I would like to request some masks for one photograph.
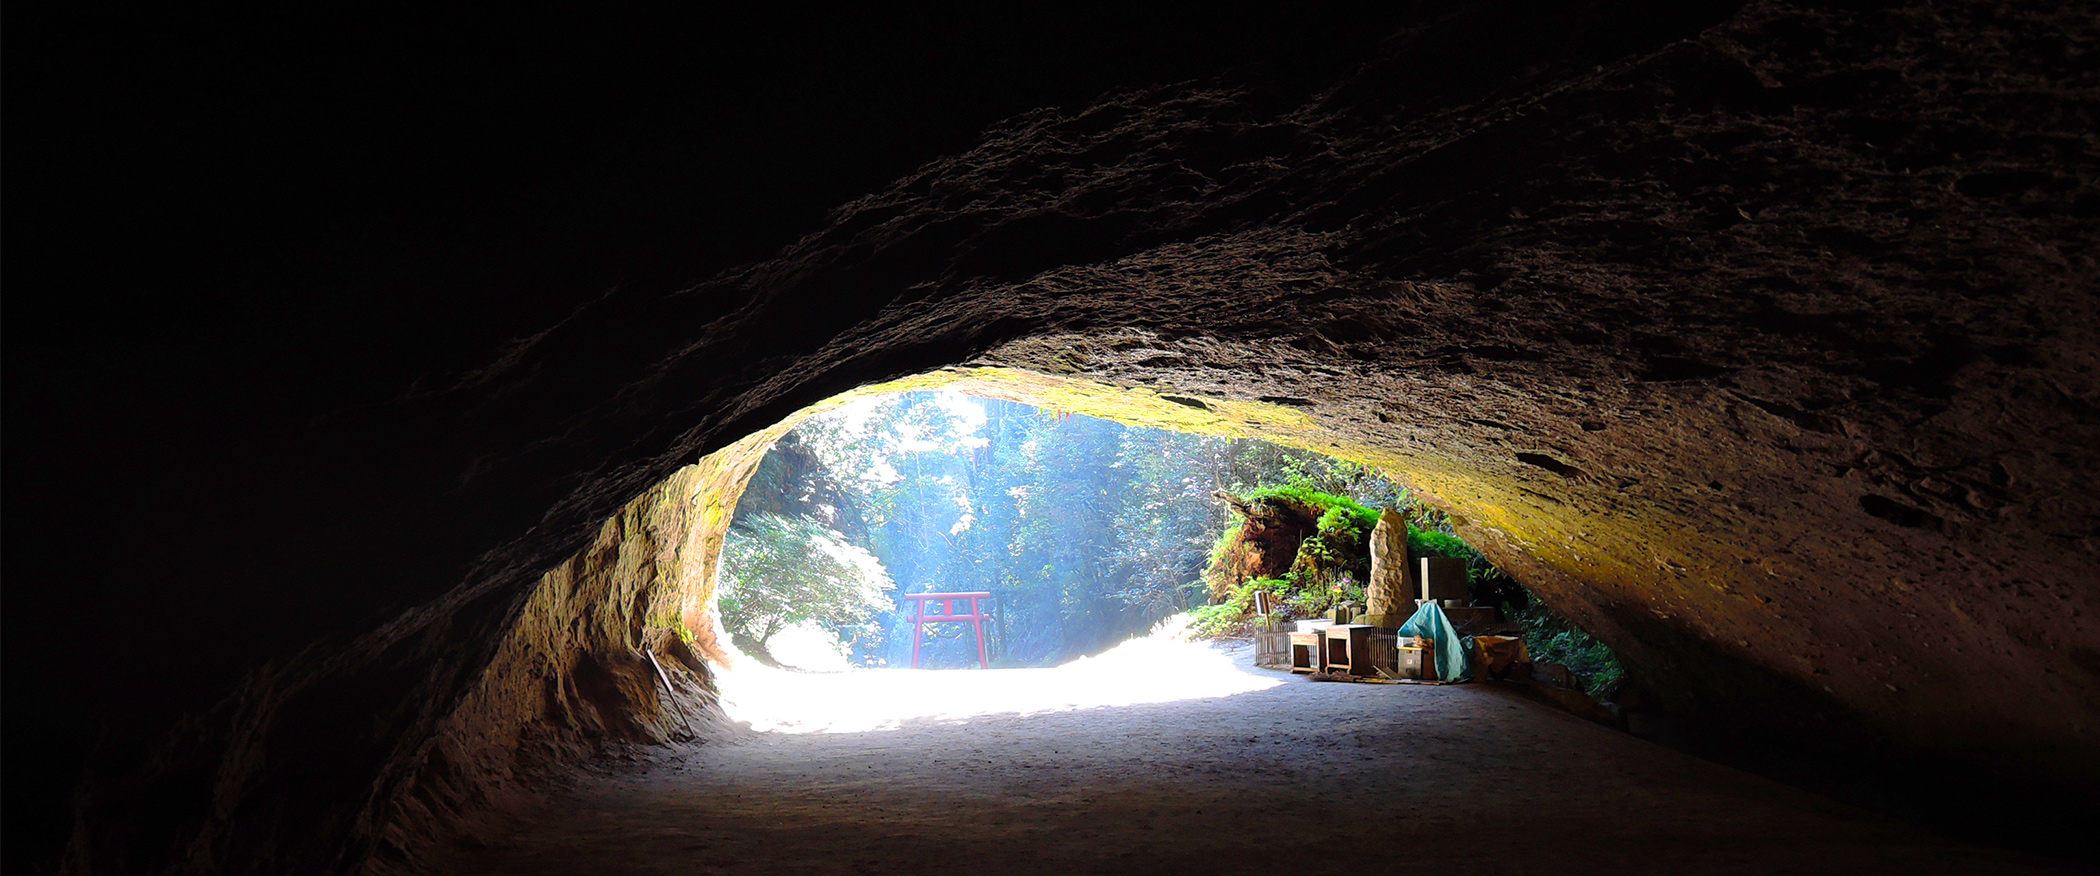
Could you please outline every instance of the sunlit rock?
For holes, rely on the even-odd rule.
[[[1416,592],[1408,559],[1406,519],[1394,509],[1388,508],[1382,511],[1370,539],[1371,571],[1366,590],[1366,614],[1358,622],[1382,628],[1398,628],[1414,611],[1413,596]]]

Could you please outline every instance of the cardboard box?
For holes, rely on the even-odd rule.
[[[1439,680],[1432,640],[1421,637],[1403,637],[1399,639],[1396,649],[1398,670],[1396,674],[1403,678],[1425,680]]]

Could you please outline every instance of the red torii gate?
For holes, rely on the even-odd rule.
[[[974,627],[981,668],[988,669],[989,665],[984,634],[983,623],[990,616],[979,606],[979,600],[991,600],[991,592],[950,592],[936,593],[903,594],[904,598],[912,601],[911,618],[914,623],[914,637],[911,668],[920,668],[920,655],[925,625],[930,623],[967,622]],[[969,612],[965,614],[956,613],[954,601],[969,599]],[[941,611],[933,613],[927,611],[927,601],[937,601]]]

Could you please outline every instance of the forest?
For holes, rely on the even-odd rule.
[[[1311,617],[1340,602],[1360,601],[1369,570],[1363,544],[1381,508],[1394,508],[1409,518],[1411,553],[1467,558],[1479,602],[1500,605],[1536,632],[1537,645],[1602,685],[1617,675],[1608,650],[1567,625],[1451,533],[1448,522],[1380,472],[1356,463],[1257,440],[1216,438],[1140,427],[940,390],[860,399],[801,423],[767,453],[736,508],[718,579],[722,622],[740,651],[767,663],[901,666],[909,663],[913,629],[899,598],[902,593],[990,591],[999,605],[988,635],[994,666],[1049,666],[1106,649],[1179,612],[1194,610],[1199,631],[1227,637],[1244,631],[1254,591],[1268,589],[1291,614]],[[1281,508],[1304,520],[1282,556],[1258,571],[1256,540],[1241,537],[1250,506]],[[975,666],[976,646],[966,624],[929,625],[925,666]],[[809,641],[817,640],[829,661],[811,661]],[[801,659],[775,649],[793,638]]]

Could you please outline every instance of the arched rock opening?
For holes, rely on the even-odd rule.
[[[2018,787],[2077,786],[2100,776],[2100,636],[2095,633],[2096,418],[2094,197],[2100,178],[2087,107],[2099,86],[2062,51],[2029,50],[2044,34],[2092,34],[2093,20],[2074,7],[1818,8],[1766,2],[1741,8],[1615,7],[1506,16],[1489,7],[1424,21],[1309,102],[1208,83],[1112,96],[1084,111],[1031,114],[851,205],[779,256],[674,296],[611,295],[458,384],[341,432],[366,445],[416,446],[416,457],[351,509],[370,516],[444,497],[441,510],[368,525],[388,592],[423,603],[375,630],[333,629],[328,644],[254,672],[240,691],[90,795],[73,849],[81,870],[171,859],[227,873],[410,866],[419,831],[475,810],[516,752],[537,746],[558,762],[595,738],[656,740],[674,732],[631,648],[644,640],[698,672],[649,620],[676,610],[649,583],[710,553],[685,490],[726,490],[792,412],[863,384],[953,367],[999,367],[1139,392],[1197,416],[1260,411],[1262,436],[1319,435],[1328,450],[1398,472],[1455,514],[1466,537],[1695,710],[1840,751],[1920,757],[1926,780],[1978,770]]]
[[[901,390],[946,388],[1140,426],[1227,437],[1251,437],[1389,466],[1403,460],[1358,444],[1296,408],[1271,403],[1210,399],[1001,368],[950,368],[856,390],[811,406],[679,469],[599,526],[588,546],[539,579],[464,697],[441,722],[398,798],[374,819],[384,829],[387,860],[410,866],[425,844],[476,830],[479,818],[533,797],[536,789],[557,781],[563,768],[588,761],[609,745],[721,736],[726,719],[714,700],[711,674],[732,658],[714,611],[716,570],[731,514],[760,459],[795,423],[851,398]]]
[[[1491,434],[1515,427],[1477,422],[1478,397],[1421,382],[1407,385],[1405,405],[1285,349],[1264,350],[1262,360],[1300,379],[1270,384],[1263,401],[1237,401],[1187,389],[1193,375],[1169,369],[1114,384],[1005,367],[952,368],[856,390],[803,410],[683,468],[604,524],[590,547],[544,577],[483,676],[445,725],[390,823],[403,850],[452,833],[510,790],[523,796],[537,779],[528,768],[554,768],[588,759],[606,739],[673,739],[698,716],[702,734],[722,722],[708,689],[709,662],[726,658],[711,613],[715,561],[738,495],[768,447],[803,417],[856,395],[906,389],[946,388],[1139,425],[1229,437],[1255,437],[1377,465],[1453,516],[1463,536],[1543,598],[1612,645],[1673,709],[1755,719],[1794,740],[1825,737],[1810,759],[1855,745],[1890,742],[1914,752],[1961,750],[1888,720],[1885,713],[1848,704],[1832,684],[1817,693],[1783,661],[1758,656],[1746,641],[1800,641],[1785,603],[1807,591],[1846,615],[1904,612],[1904,605],[1870,589],[1838,602],[1787,550],[1802,537],[1801,525],[1717,539],[1710,529],[1671,519],[1618,480],[1586,474],[1568,458],[1594,465],[1599,455],[1574,442],[1553,445],[1553,455],[1515,450],[1510,442],[1476,441],[1463,448],[1415,437],[1438,423],[1463,422]],[[1816,654],[1864,667],[1864,676],[1829,678],[1857,687],[1874,682],[1896,694],[1916,683],[1903,667],[1923,665],[1933,645],[1822,625],[1835,640]],[[1165,348],[1156,337],[1133,333],[1114,339],[1072,337],[1021,345],[1156,362]],[[683,704],[666,709],[642,649],[676,657]],[[1591,403],[1562,413],[1564,436],[1608,432],[1571,417],[1603,406]],[[2012,665],[1984,666],[1961,686],[1975,690]],[[1712,403],[1671,411],[1670,417],[1714,417]],[[1616,404],[1653,410],[1662,399],[1642,395]],[[1990,735],[1988,712],[1977,712],[1974,740]],[[1738,480],[1743,469],[1713,466],[1705,470]],[[1646,615],[1626,616],[1625,605],[1638,599]],[[1806,510],[1816,497],[1800,496],[1787,507]],[[1206,386],[1246,394],[1244,382]]]

